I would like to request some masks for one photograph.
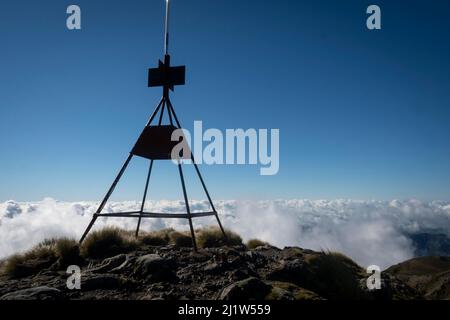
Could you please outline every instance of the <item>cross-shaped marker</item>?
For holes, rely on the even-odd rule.
[[[158,68],[153,68],[149,69],[148,80],[148,87],[157,87],[161,86],[166,87],[173,91],[176,85],[185,85],[185,66],[170,67],[170,56],[166,54],[164,63],[160,59]]]

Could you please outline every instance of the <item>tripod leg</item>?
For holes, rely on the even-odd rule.
[[[225,242],[228,243],[228,236],[227,236],[225,231],[220,220],[217,212],[215,210],[214,213],[215,211],[215,216],[221,230],[224,238]]]
[[[90,223],[84,233],[79,242],[82,243],[93,226],[96,220],[106,204],[114,190],[117,184],[121,178],[133,156],[131,152],[119,173],[110,188],[96,212],[93,217]],[[146,126],[149,126],[156,116],[160,110],[162,105],[164,109],[165,100],[164,96],[158,104],[150,118]],[[140,215],[139,220],[138,230],[137,228],[136,234],[138,234],[139,227],[141,219]],[[160,125],[163,111],[162,109],[160,117]],[[150,171],[149,174],[150,176]],[[147,184],[148,186],[148,181]],[[142,212],[143,208],[141,211]]]
[[[99,207],[93,217],[93,218],[84,233],[81,239],[80,240],[80,244],[81,244],[87,235],[94,224],[98,216],[101,212],[109,199],[114,190],[122,176],[130,162],[133,156],[134,155],[130,153],[128,157],[110,188],[107,193]]]
[[[148,122],[146,126],[150,126],[151,124],[151,123],[158,113],[161,106],[164,102],[165,101],[164,98],[162,98],[155,109]]]
[[[173,125],[173,119],[171,111],[171,107],[169,105],[170,101],[168,98],[167,102],[168,100],[167,105],[167,110],[169,118],[170,124]]]
[[[143,198],[141,206],[140,214],[136,231],[135,236],[138,237],[140,227],[142,218],[142,214],[144,210],[145,202],[147,195],[147,194],[149,183],[150,178],[154,161],[155,160],[151,160],[149,169],[146,182]]]
[[[166,107],[166,101],[164,97],[162,101],[162,106],[159,118],[158,124],[159,126],[161,125],[164,113],[165,105]]]
[[[84,240],[93,226],[98,217],[97,213],[95,213],[92,218],[90,223],[83,234],[79,242],[80,245]]]
[[[193,246],[195,252],[198,252],[195,236],[192,220],[190,210],[190,208],[187,195],[185,184],[181,163],[178,163],[179,172],[182,185],[184,198],[185,200],[186,208],[188,216],[189,223]]]
[[[213,203],[203,178],[193,156],[192,151],[191,153],[191,159],[194,165],[196,171],[209,202],[212,209],[214,213],[220,228],[223,234],[225,241],[228,241],[228,238],[225,232],[216,210]],[[181,128],[181,125],[178,119],[171,103],[170,100],[166,100],[168,101],[166,102],[168,106],[169,114],[172,114],[179,128]]]
[[[215,214],[216,219],[218,223],[224,237],[225,241],[228,241],[228,239],[224,229],[220,220],[217,212],[211,198],[208,190],[201,174],[197,164],[196,163],[193,155],[191,152],[191,158],[195,168],[197,174],[200,180],[205,193],[206,193],[208,200],[212,209]]]

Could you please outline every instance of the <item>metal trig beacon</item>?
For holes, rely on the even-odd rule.
[[[169,97],[169,92],[174,90],[174,86],[185,85],[185,66],[171,66],[168,50],[169,42],[169,25],[170,3],[166,0],[166,7],[164,41],[164,61],[159,61],[158,67],[149,69],[148,76],[148,87],[163,87],[162,97],[118,174],[98,208],[79,242],[82,243],[99,217],[114,217],[133,218],[137,219],[137,225],[135,235],[138,236],[142,218],[179,218],[188,220],[192,239],[193,248],[197,252],[197,248],[192,219],[214,215],[226,241],[226,235],[205,183],[191,151],[189,156],[183,154],[183,158],[190,158],[212,209],[208,212],[192,213],[190,209],[182,167],[182,163],[179,159],[177,164],[182,187],[186,211],[182,213],[164,213],[148,212],[144,210],[153,165],[155,160],[172,160],[172,149],[178,142],[171,141],[172,133],[176,130],[182,128]],[[106,213],[102,212],[106,204],[129,164],[135,155],[149,160],[149,167],[142,202],[139,211]],[[166,110],[170,124],[163,124],[163,114]],[[157,119],[157,125],[152,125],[153,121]]]

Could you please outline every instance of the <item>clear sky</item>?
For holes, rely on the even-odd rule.
[[[171,51],[173,64],[187,64],[187,85],[176,89],[171,99],[186,128],[191,128],[194,120],[203,120],[204,126],[215,128],[280,128],[280,173],[275,176],[260,176],[258,166],[200,166],[214,199],[260,198],[342,198],[375,199],[409,198],[450,200],[450,2],[445,0],[336,1],[172,0]],[[163,0],[46,0],[40,1],[4,0],[0,10],[0,200],[34,201],[47,197],[70,201],[101,199],[121,166],[161,94],[160,90],[146,87],[147,67],[155,67],[163,51]],[[169,163],[156,163],[148,198],[182,198],[176,168]],[[114,199],[140,199],[145,179],[146,161],[140,160],[133,163]],[[82,31],[69,31],[66,27],[66,7],[77,3],[82,9]],[[382,9],[382,31],[369,31],[366,27],[366,7],[377,3]],[[190,196],[198,199],[202,196],[192,174],[188,174]]]

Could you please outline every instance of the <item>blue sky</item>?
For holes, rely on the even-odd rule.
[[[325,198],[390,199],[395,198],[450,199],[450,18],[450,3],[446,1],[337,1],[173,0],[171,34],[171,51],[173,64],[187,64],[187,85],[176,89],[171,99],[186,128],[192,128],[194,120],[202,120],[207,128],[280,128],[280,173],[275,176],[260,176],[258,166],[200,166],[214,199],[260,198]],[[157,60],[162,57],[163,0],[21,1],[2,1],[0,13],[0,200],[32,201],[48,197],[69,201],[101,199],[109,186],[161,95],[161,90],[146,88],[147,68],[156,66]],[[182,196],[176,169],[169,163],[156,163],[148,198],[178,199]],[[146,161],[133,162],[113,200],[140,199],[145,179]],[[377,3],[382,9],[382,31],[369,31],[366,27],[366,7]],[[66,30],[66,7],[77,3],[82,9],[82,31]],[[191,168],[187,168],[190,196],[198,199],[202,197]]]

